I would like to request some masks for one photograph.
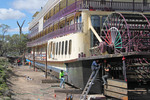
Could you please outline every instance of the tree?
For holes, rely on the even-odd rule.
[[[7,30],[11,27],[7,26],[9,25],[1,24],[0,27],[2,34],[0,34],[0,56],[9,56],[7,55],[13,56],[17,56],[22,55],[27,48],[26,46],[27,40],[27,34],[22,34],[24,33],[20,34],[15,34],[11,36],[9,35],[4,35],[9,31]],[[18,40],[22,39],[21,40],[21,41]]]
[[[22,55],[27,48],[26,46],[27,40],[27,34],[21,34],[22,41],[18,41],[20,40],[20,35],[19,34],[15,34],[11,36],[10,35],[6,35],[5,37],[5,41],[3,43],[2,47],[0,51],[0,56],[17,56]]]
[[[1,36],[0,34],[0,50],[1,48],[0,52],[0,56],[4,55],[4,54],[7,50],[6,51],[7,47],[7,46],[5,42],[5,34],[9,31],[7,30],[11,27],[5,24],[1,24],[0,27],[2,34]]]
[[[5,35],[5,33],[7,33],[9,28],[11,27],[5,24],[1,24],[0,27],[0,28],[2,32],[2,37],[3,35],[2,41],[4,41]]]
[[[7,36],[8,42],[7,41],[9,49],[9,50],[8,54],[14,56],[22,55],[27,48],[26,45],[28,40],[27,39],[27,34],[23,34],[19,35],[20,34],[15,34],[10,37]],[[18,41],[20,38],[21,36],[22,41]]]

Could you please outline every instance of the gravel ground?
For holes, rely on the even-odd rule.
[[[59,93],[55,94],[54,91],[55,89],[59,89],[61,88],[57,87],[59,84],[60,83],[43,84],[42,81],[44,78],[45,80],[44,74],[43,72],[37,71],[38,72],[33,71],[33,68],[29,68],[28,66],[21,66],[13,68],[13,73],[8,81],[9,87],[11,91],[12,95],[12,100],[66,100],[66,94],[61,94]],[[79,100],[79,96],[81,95],[74,95],[73,94],[74,98],[73,100]],[[52,87],[50,86],[52,85],[56,85],[56,87]],[[66,86],[66,89],[71,88],[68,86]],[[49,77],[48,75],[48,79],[51,79],[50,75]],[[28,75],[30,79],[29,80],[27,79]]]

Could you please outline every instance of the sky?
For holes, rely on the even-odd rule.
[[[33,14],[37,11],[40,11],[41,7],[43,7],[46,3],[49,0],[0,0],[0,24],[5,24],[9,26],[10,26],[10,28],[6,34],[7,35],[19,34],[19,29],[17,24],[17,20],[21,26],[23,22],[25,19],[25,22],[23,26],[23,33],[29,33],[28,30],[28,26],[29,22],[33,21],[32,20],[32,18]],[[1,30],[0,33],[1,35]]]

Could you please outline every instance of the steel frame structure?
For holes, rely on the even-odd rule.
[[[149,17],[150,19],[150,15],[145,15],[141,13],[140,14],[136,14],[120,13],[112,13],[112,14],[108,16],[103,25],[102,33],[99,35],[102,37],[103,41],[107,43],[108,46],[112,46],[114,47],[114,51],[115,53],[128,52],[141,52],[143,51],[150,52],[150,23],[148,19]]]
[[[101,33],[100,36],[107,47],[113,49],[113,53],[112,51],[111,54],[118,54],[128,52],[134,52],[139,53],[146,52],[150,52],[150,25],[149,18],[150,20],[150,15],[146,14],[138,13],[134,14],[128,13],[121,13],[115,12],[117,13],[113,13],[107,17],[103,25],[103,28]],[[149,64],[150,59],[142,57],[134,57],[132,58],[124,59],[123,67],[126,69],[122,70],[126,73],[128,74],[124,74],[125,81],[126,79],[126,78],[130,81],[134,80],[132,79],[133,75],[135,80],[136,79],[137,82],[140,82],[145,83],[150,81],[150,62]]]

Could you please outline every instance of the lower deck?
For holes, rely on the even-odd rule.
[[[92,61],[98,59],[102,64],[102,65],[93,86],[92,87],[90,91],[90,93],[102,94],[103,93],[107,96],[113,97],[119,99],[125,98],[126,96],[130,99],[134,98],[137,100],[139,100],[144,97],[145,99],[143,100],[149,100],[150,98],[150,63],[149,65],[150,57],[150,53],[144,52],[132,52],[130,53],[114,54],[95,56],[87,58],[80,58],[77,60],[73,62],[68,63],[64,63],[65,69],[63,69],[67,72],[68,76],[66,78],[66,82],[67,82],[76,87],[83,90],[87,82],[92,71],[91,70],[91,65]],[[103,83],[101,77],[105,74],[104,69],[104,67],[108,64],[112,65],[111,66],[111,72],[113,77],[113,81],[112,79],[108,79],[108,81],[110,84],[108,84],[108,86],[103,87]],[[51,75],[52,74],[56,75],[57,78],[58,76],[58,74],[62,68],[60,67],[51,66],[50,63],[48,63],[46,71],[52,71]],[[45,70],[46,68],[44,62],[43,63],[43,70]],[[125,84],[123,85],[121,85],[117,82],[121,82],[121,84]],[[36,64],[34,65],[39,66],[35,60]],[[111,83],[117,83],[114,85]],[[125,87],[121,87],[124,86],[125,85]]]

